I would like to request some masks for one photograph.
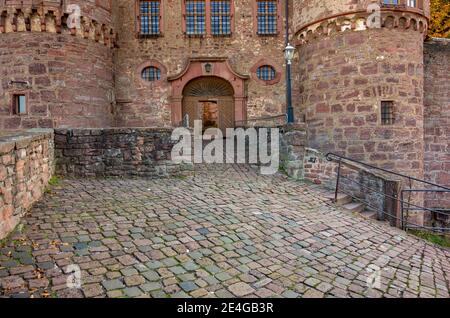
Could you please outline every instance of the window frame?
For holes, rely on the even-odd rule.
[[[209,19],[210,27],[210,32],[211,36],[216,37],[227,37],[231,36],[234,32],[233,24],[234,12],[234,1],[232,0],[209,0],[210,4],[210,9],[209,13],[210,15]],[[212,2],[229,2],[229,14],[228,12],[229,17],[230,29],[230,33],[219,33],[217,34],[213,33],[213,17],[212,6]],[[217,16],[221,17],[225,16],[228,14],[224,14],[220,15],[220,14]],[[223,26],[223,23],[220,23],[220,26]]]
[[[208,25],[208,14],[210,6],[209,5],[209,1],[205,0],[183,0],[184,7],[183,8],[183,24],[184,28],[183,32],[186,36],[191,37],[201,37],[205,36],[209,34]],[[204,15],[204,32],[202,33],[198,33],[188,34],[187,29],[187,15],[188,17],[186,1],[203,2],[204,2],[204,6],[205,10]],[[198,14],[195,16],[199,16]]]
[[[409,4],[410,0],[380,0],[380,3],[382,7],[395,8],[403,8],[423,11],[424,7],[424,1],[422,0],[415,0],[415,6],[410,6]]]
[[[282,5],[281,0],[253,0],[253,24],[254,34],[261,37],[276,37],[283,33],[283,26]],[[258,2],[262,2],[260,1],[271,1],[276,2],[276,6],[277,12],[276,17],[277,21],[276,22],[276,26],[277,28],[276,33],[270,34],[260,34],[258,31]]]
[[[164,0],[136,0],[135,4],[136,18],[136,36],[139,38],[151,38],[160,37],[164,35]],[[150,1],[159,2],[159,33],[151,34],[144,34],[142,33],[141,24],[141,12],[140,7],[141,9],[141,2],[152,2]]]
[[[256,74],[259,80],[266,82],[270,82],[274,80],[276,77],[276,70],[273,66],[266,64],[265,65],[259,66],[256,71]],[[273,78],[268,79],[260,78],[264,75],[263,74],[259,74],[264,70],[267,70],[267,73],[274,76],[273,77]],[[264,71],[263,73],[265,73]]]
[[[157,86],[164,85],[167,78],[167,69],[163,64],[156,60],[150,60],[142,63],[136,67],[136,74],[138,78],[138,82],[142,84],[144,86],[150,86],[154,87]],[[148,81],[142,78],[142,72],[149,67],[154,67],[159,69],[160,71],[160,79],[158,80],[152,81]]]
[[[186,0],[182,0],[182,30],[183,34],[187,37],[193,37],[193,38],[197,37],[201,38],[209,36],[212,37],[232,37],[235,32],[235,0],[229,0],[230,4],[230,34],[212,34],[212,11],[211,0],[205,0],[205,32],[202,34],[187,34],[187,19]]]
[[[257,82],[267,86],[274,85],[280,83],[283,73],[283,69],[277,65],[277,64],[270,60],[266,58],[262,58],[256,63],[253,66],[250,70],[251,74],[251,77]],[[275,71],[275,77],[273,80],[267,81],[260,79],[257,75],[258,69],[264,66],[268,66],[272,67]]]
[[[27,93],[23,92],[14,92],[10,95],[12,96],[11,107],[11,114],[15,116],[27,116],[29,113],[29,97]],[[19,112],[19,106],[18,97],[21,97],[19,96],[24,96],[25,100],[25,112]]]
[[[391,126],[395,125],[396,121],[395,101],[391,100],[382,100],[380,103],[380,124],[383,126]],[[388,105],[388,112],[385,111],[385,106]]]

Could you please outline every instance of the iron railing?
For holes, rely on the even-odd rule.
[[[450,194],[450,187],[436,184],[431,182],[382,168],[333,153],[328,153],[325,158],[329,161],[337,162],[337,172],[335,190],[335,202],[337,202],[339,193],[343,193],[349,195],[354,200],[364,204],[371,210],[377,212],[379,219],[387,216],[403,229],[418,229],[443,233],[448,233],[450,228],[433,224],[430,226],[417,224],[409,220],[410,212],[427,212],[431,213],[433,221],[437,221],[437,216],[444,216],[444,219],[450,220],[450,206],[440,207],[425,207],[422,203],[411,202],[413,196],[433,193],[438,194]],[[343,175],[342,170],[344,166],[349,169],[355,171],[366,167],[368,172],[375,172],[379,175],[378,178],[385,180],[399,182],[400,186],[399,192],[388,193],[372,187],[359,180],[355,180],[350,177]],[[385,203],[381,209],[369,200],[358,196],[346,189],[346,186],[356,186],[367,195],[374,196],[379,196],[383,202],[391,201],[391,206],[399,206],[399,210],[391,209],[395,212],[387,211]],[[348,182],[343,185],[342,180]],[[417,183],[420,186],[414,187]],[[422,197],[419,201],[423,201]]]

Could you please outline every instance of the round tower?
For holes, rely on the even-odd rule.
[[[423,42],[428,26],[429,0],[399,0],[397,4],[386,5],[381,1],[304,0],[294,2],[294,17],[295,39],[298,50],[295,73],[297,102],[296,106],[297,118],[304,117],[308,127],[309,146],[323,151],[343,154],[355,159],[410,175],[423,177]]]
[[[115,37],[112,29],[110,0],[94,1],[72,0],[30,0],[26,1],[2,0],[0,7],[0,129],[19,129],[41,127],[98,127],[112,125],[112,107],[114,96],[112,49]]]

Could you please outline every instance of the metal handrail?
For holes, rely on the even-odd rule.
[[[398,176],[409,179],[415,181],[420,182],[440,188],[446,190],[450,191],[450,188],[445,186],[440,185],[424,180],[402,174],[385,169],[381,168],[359,161],[343,156],[337,154],[331,153],[329,153],[325,156],[328,161],[333,161],[333,157],[335,157],[341,160],[345,160],[361,165],[368,167],[375,170],[383,171],[383,172]]]
[[[381,212],[384,216],[388,216],[393,220],[400,220],[402,229],[417,228],[428,230],[445,232],[450,231],[450,228],[419,225],[408,221],[409,211],[427,211],[436,214],[448,216],[450,215],[446,209],[432,208],[427,208],[411,202],[411,198],[410,195],[406,202],[404,198],[404,194],[417,192],[422,193],[450,193],[450,188],[424,180],[385,169],[340,155],[332,153],[329,153],[325,156],[328,161],[337,161],[338,165],[335,192],[335,202],[337,202],[339,191],[349,195],[354,199],[359,202],[365,203],[368,207],[378,212]],[[400,194],[400,199],[397,194],[390,195],[368,186],[345,176],[341,174],[342,164],[350,165],[350,169],[358,169],[358,166],[365,167],[375,171],[380,171],[386,174],[390,174],[399,177],[405,178],[409,180],[409,189],[401,189]],[[363,189],[370,192],[396,201],[401,206],[400,210],[401,214],[400,217],[393,215],[387,211],[381,210],[363,199],[357,197],[353,194],[339,188],[341,178],[359,186]],[[412,189],[411,180],[435,187],[434,189]],[[405,217],[405,208],[407,212]]]

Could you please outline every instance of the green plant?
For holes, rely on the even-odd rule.
[[[409,232],[414,235],[421,238],[426,240],[434,244],[448,248],[450,248],[450,238],[443,235],[422,231],[416,230],[410,230]]]
[[[60,182],[61,181],[59,177],[58,176],[55,176],[51,177],[51,178],[48,183],[51,186],[57,186]]]

